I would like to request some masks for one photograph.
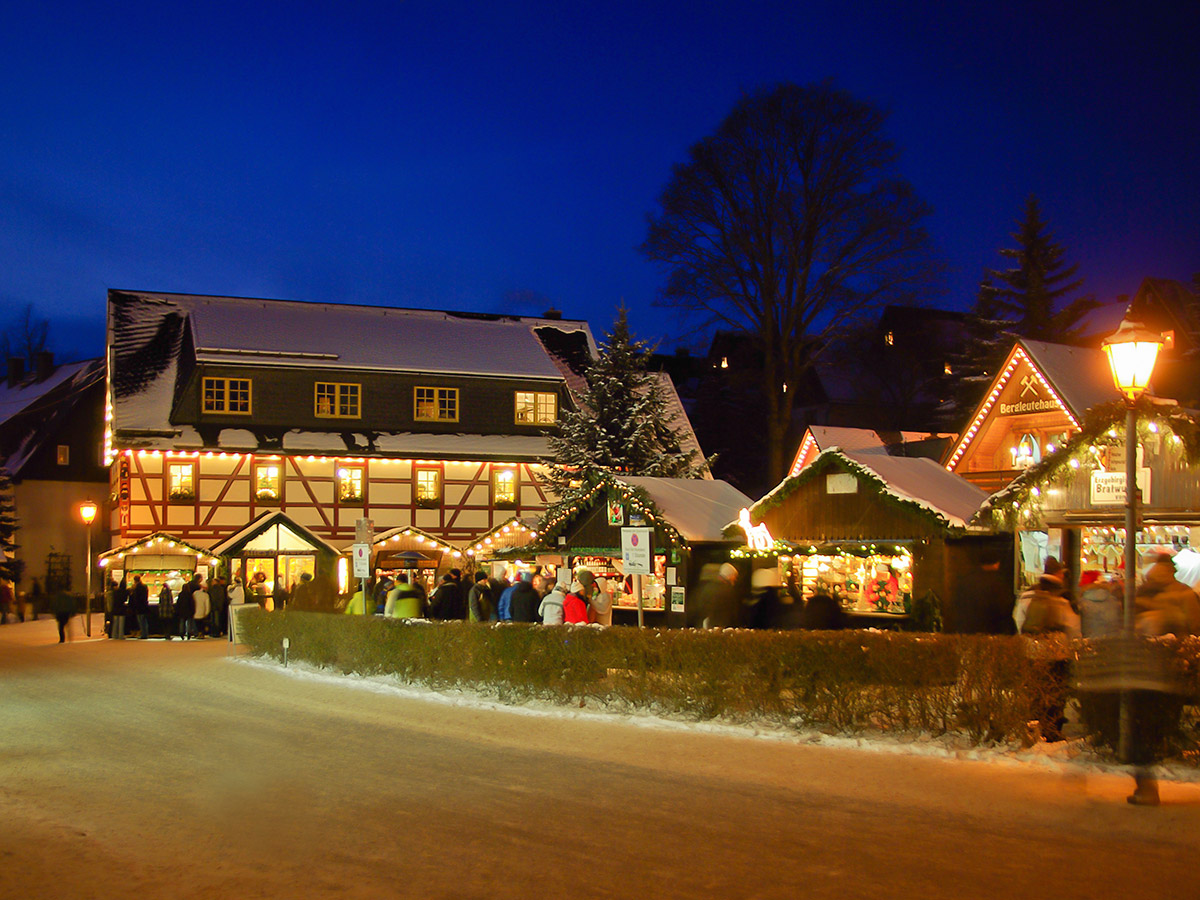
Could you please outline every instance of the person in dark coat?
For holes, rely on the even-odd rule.
[[[211,578],[208,589],[210,600],[210,621],[209,626],[211,634],[215,636],[225,634],[229,603],[227,582],[223,575]]]
[[[194,619],[196,609],[195,592],[200,589],[202,577],[198,572],[192,578],[181,590],[174,607],[175,616],[181,625],[181,636],[186,640],[191,639],[196,634]]]
[[[809,630],[840,630],[843,626],[843,613],[839,602],[832,596],[822,593],[818,593],[809,599],[805,605],[802,620],[802,628]]]
[[[482,571],[476,571],[474,578],[474,583],[468,594],[468,612],[470,621],[479,622],[489,622],[493,619],[494,604],[487,574]]]
[[[738,573],[736,567],[729,563],[723,563],[717,569],[715,573],[706,571],[702,575],[701,582],[697,590],[696,615],[700,620],[697,624],[705,628],[729,628],[738,626],[739,603],[735,588]]]
[[[51,608],[58,624],[59,643],[66,642],[69,638],[68,624],[70,620],[76,613],[76,599],[64,590],[60,590],[54,597],[51,603]]]
[[[128,588],[126,579],[123,577],[121,581],[114,589],[113,594],[111,638],[124,640],[126,631],[126,617],[128,613]]]
[[[519,622],[535,623],[539,621],[538,612],[542,598],[533,583],[534,576],[532,572],[525,572],[513,587],[509,600],[509,609],[512,621]]]
[[[465,618],[465,605],[461,587],[450,572],[443,576],[442,581],[430,600],[429,605],[430,618],[437,620],[460,620]]]
[[[175,625],[174,620],[174,596],[168,583],[164,581],[158,597],[158,610],[159,620],[164,632],[165,640],[171,640],[174,634]]]
[[[143,583],[140,575],[134,575],[132,587],[129,600],[130,614],[137,618],[140,639],[144,640],[149,638],[149,594],[148,587]]]

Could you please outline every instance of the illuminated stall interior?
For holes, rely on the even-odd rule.
[[[405,575],[410,583],[420,585],[429,595],[433,592],[441,575],[453,568],[461,568],[467,556],[458,548],[413,526],[401,526],[376,535],[373,546],[375,577]]]
[[[248,525],[214,546],[211,551],[212,555],[227,560],[230,576],[244,578],[248,594],[271,592],[278,578],[285,590],[291,592],[305,574],[330,582],[334,580],[339,550],[280,511],[263,513]]]
[[[636,624],[639,601],[647,625],[684,625],[687,599],[692,594],[703,564],[727,561],[731,551],[742,543],[741,537],[727,538],[722,531],[751,500],[727,482],[716,480],[601,476],[576,497],[552,507],[538,526],[537,558],[552,554],[573,567],[584,565],[606,580],[613,595],[614,624]],[[622,551],[622,528],[648,528],[652,534],[651,573],[635,577],[625,569]]]

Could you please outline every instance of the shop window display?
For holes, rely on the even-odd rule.
[[[898,614],[905,614],[911,607],[912,586],[911,557],[906,554],[861,556],[842,553],[833,555],[796,555],[790,562],[794,566],[805,601],[817,594],[826,594],[837,599],[843,608],[850,611]]]

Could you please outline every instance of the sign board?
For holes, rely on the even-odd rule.
[[[622,527],[621,532],[621,539],[622,557],[625,574],[649,575],[653,573],[653,529],[644,528]]]
[[[352,547],[353,573],[353,578],[368,578],[370,575],[370,553],[371,545],[368,543],[354,543]]]
[[[374,524],[372,519],[366,518],[357,518],[355,524],[355,543],[368,544],[372,544],[374,540]]]
[[[670,588],[670,603],[672,612],[683,612],[685,607],[685,587],[675,586]]]
[[[1126,500],[1125,493],[1126,480],[1124,471],[1092,471],[1091,476],[1090,502],[1094,506],[1123,506]],[[1136,481],[1142,495],[1142,504],[1151,504],[1151,470],[1146,467],[1137,469]]]
[[[843,473],[831,473],[826,476],[826,494],[840,494],[857,493],[858,487],[858,483],[857,479],[853,474]]]

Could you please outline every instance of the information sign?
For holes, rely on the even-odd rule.
[[[366,543],[356,543],[352,545],[353,575],[354,578],[368,578],[370,575],[370,544]]]
[[[644,528],[622,527],[621,532],[622,557],[625,574],[644,575],[653,574],[653,528]]]

